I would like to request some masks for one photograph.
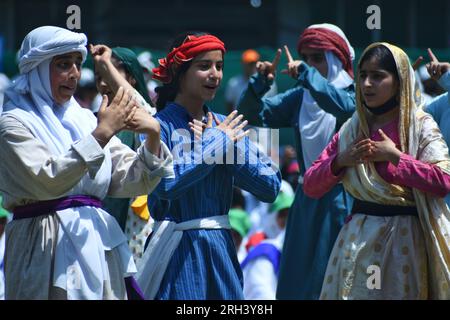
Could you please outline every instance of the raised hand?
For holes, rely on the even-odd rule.
[[[278,49],[274,58],[272,62],[266,61],[262,62],[258,61],[256,65],[257,72],[267,77],[267,79],[271,81],[274,80],[276,74],[276,70],[280,60],[281,54],[281,49]]]
[[[90,44],[89,48],[94,60],[96,73],[97,80],[103,80],[107,84],[109,88],[112,92],[117,93],[119,87],[123,87],[127,91],[133,92],[134,88],[117,69],[114,65],[111,60],[112,54],[112,49],[105,45],[94,45]]]
[[[95,63],[110,61],[112,54],[112,49],[105,45],[95,45],[89,44],[89,49],[93,57]]]
[[[424,59],[423,56],[419,56],[416,60],[412,65],[413,70],[416,71],[419,67],[423,60]]]
[[[280,72],[283,74],[287,74],[293,78],[296,79],[298,78],[298,66],[303,62],[300,60],[294,60],[287,46],[285,45],[284,44],[284,49],[287,59],[287,69],[284,69]]]
[[[439,80],[441,76],[449,70],[450,70],[450,63],[446,62],[439,62],[439,61],[434,54],[430,48],[427,49],[430,60],[430,62],[426,65],[428,73],[429,73],[431,78],[437,81]]]

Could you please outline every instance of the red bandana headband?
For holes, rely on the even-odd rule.
[[[301,48],[306,47],[314,49],[325,50],[332,51],[338,58],[342,63],[344,70],[353,78],[354,76],[352,66],[351,56],[350,51],[347,44],[343,38],[336,33],[330,30],[323,28],[309,28],[304,31],[300,37],[297,47],[297,50],[300,55]]]
[[[225,54],[225,47],[223,41],[212,35],[205,35],[199,36],[189,35],[179,47],[175,48],[168,54],[166,58],[160,59],[158,60],[159,66],[153,69],[153,78],[165,83],[170,83],[172,79],[170,72],[171,65],[179,66],[186,62],[188,62],[201,53],[214,50],[220,50]]]

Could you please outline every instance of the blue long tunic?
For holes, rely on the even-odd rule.
[[[281,183],[281,175],[267,156],[261,156],[256,163],[248,161],[243,164],[223,164],[211,163],[211,155],[225,162],[220,152],[220,147],[224,148],[231,143],[236,153],[244,150],[247,157],[256,151],[256,147],[247,138],[239,143],[234,144],[220,130],[213,128],[205,130],[201,155],[207,160],[197,164],[195,151],[188,151],[194,141],[187,123],[193,119],[183,107],[172,102],[156,115],[161,125],[161,140],[165,142],[174,156],[175,179],[163,179],[155,190],[149,197],[149,209],[155,220],[169,219],[178,223],[194,219],[227,214],[231,203],[233,184],[248,191],[264,202],[273,202],[278,194]],[[180,244],[174,253],[155,299],[199,299],[243,299],[242,272],[237,257],[230,231],[225,229],[205,230],[198,229],[185,231]],[[219,120],[223,121],[224,116],[216,114]],[[216,154],[211,150],[219,150]],[[189,163],[188,159],[194,160]]]
[[[277,292],[277,299],[318,299],[321,289],[329,257],[335,241],[347,215],[351,210],[352,198],[347,194],[340,183],[319,200],[310,198],[303,193],[302,184],[299,184],[295,195],[295,199],[288,216],[285,241],[281,261]],[[274,128],[293,127],[295,131],[295,137],[298,160],[301,167],[301,176],[305,173],[299,127],[299,114],[302,102],[304,88],[309,89],[312,96],[323,110],[336,117],[336,130],[351,116],[355,109],[355,91],[353,85],[343,89],[338,89],[333,86],[314,68],[302,63],[299,67],[299,77],[295,87],[273,97],[267,98],[261,98],[270,85],[266,78],[257,74],[251,77],[248,88],[241,97],[238,109],[251,124],[256,126]]]

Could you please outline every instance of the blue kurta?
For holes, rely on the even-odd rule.
[[[318,299],[321,289],[329,257],[335,241],[346,217],[350,212],[352,204],[352,198],[346,193],[341,184],[336,185],[331,191],[318,200],[310,198],[303,193],[301,182],[295,193],[295,199],[288,216],[285,241],[281,261],[277,292],[277,299]],[[304,88],[309,89],[312,96],[323,110],[336,117],[336,130],[351,116],[355,109],[355,93],[353,85],[343,89],[337,89],[324,78],[320,74],[316,69],[302,63],[299,67],[299,77],[295,87],[285,92],[269,98],[261,98],[268,89],[270,84],[267,79],[257,74],[251,77],[248,88],[241,97],[238,109],[248,121],[250,125],[273,128],[293,127],[295,132],[297,155],[300,164],[302,177],[305,171],[303,160],[299,124],[299,114],[302,103]]]
[[[227,214],[230,208],[233,185],[248,191],[264,202],[273,202],[278,194],[281,183],[281,175],[267,156],[262,156],[253,164],[223,164],[211,163],[211,150],[218,150],[230,145],[235,150],[247,150],[246,155],[254,153],[257,149],[247,138],[235,144],[228,139],[223,132],[215,128],[207,129],[204,134],[202,154],[207,161],[187,163],[186,159],[196,159],[192,151],[183,151],[184,160],[180,159],[181,150],[180,141],[184,141],[184,146],[189,148],[194,140],[187,123],[193,119],[183,107],[172,102],[156,115],[161,125],[161,138],[172,151],[174,158],[175,179],[162,179],[159,185],[149,197],[149,209],[155,220],[168,219],[177,223],[195,219]],[[243,299],[242,272],[237,257],[230,231],[226,229],[204,230],[185,230],[179,247],[176,249],[161,283],[156,299],[199,299]],[[214,155],[216,159],[224,158],[220,151]],[[223,115],[215,114],[221,122],[225,117]],[[181,137],[179,129],[185,130]]]

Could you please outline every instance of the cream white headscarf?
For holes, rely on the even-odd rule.
[[[62,28],[50,26],[44,26],[33,30],[24,38],[19,54],[19,65],[20,75],[5,93],[5,101],[3,109],[3,114],[11,115],[26,125],[32,132],[36,136],[47,145],[53,154],[61,154],[68,151],[73,142],[90,133],[95,128],[96,120],[92,113],[85,109],[81,108],[73,97],[62,106],[57,106],[52,96],[50,80],[50,63],[53,57],[72,52],[80,52],[84,63],[87,53],[86,47],[87,39],[84,34],[72,32]]]

